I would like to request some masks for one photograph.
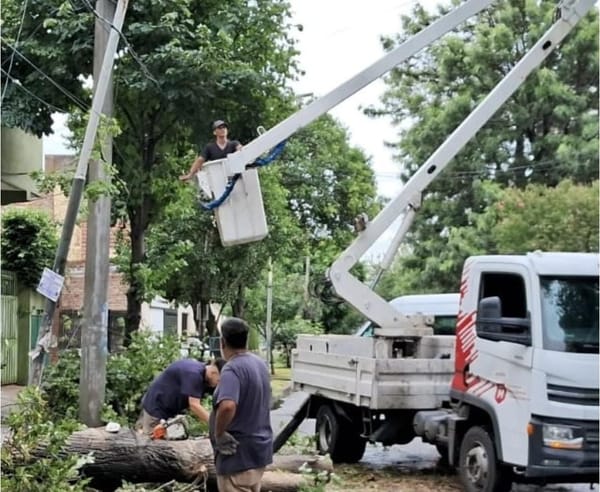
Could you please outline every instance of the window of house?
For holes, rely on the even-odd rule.
[[[164,315],[163,334],[166,336],[178,336],[177,321],[177,311],[170,309],[166,309],[163,311]]]

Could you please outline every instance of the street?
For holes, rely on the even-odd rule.
[[[439,455],[434,446],[423,442],[420,438],[416,438],[408,444],[385,447],[378,445],[368,444],[362,460],[358,463],[368,470],[374,470],[386,468],[393,468],[411,474],[418,472],[422,474],[431,471],[432,475],[439,472],[438,465]],[[275,432],[280,428],[291,418],[294,411],[304,402],[306,395],[298,392],[289,395],[278,408],[271,412],[272,425]],[[580,492],[592,490],[598,491],[598,485],[594,485],[591,489],[589,484],[557,484],[549,486],[513,485],[512,492],[536,492],[540,491],[569,492]],[[303,435],[313,435],[315,431],[315,419],[307,419],[302,423],[297,432]]]

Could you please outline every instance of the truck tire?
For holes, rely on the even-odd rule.
[[[319,409],[316,416],[316,439],[318,452],[321,454],[329,454],[334,463],[356,463],[361,459],[364,453],[366,445],[366,440],[360,436],[359,430],[344,418],[338,415],[330,405],[322,405]]]
[[[469,429],[464,436],[460,445],[458,469],[461,482],[466,492],[509,492],[512,487],[512,481],[510,473],[503,473],[503,468],[497,461],[495,447],[489,432],[483,427],[476,426]]]

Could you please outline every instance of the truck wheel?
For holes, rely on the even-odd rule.
[[[319,409],[316,416],[316,431],[317,449],[320,454],[329,454],[334,463],[354,463],[359,461],[363,456],[366,445],[366,440],[361,437],[357,429],[354,428],[350,422],[346,422],[345,419],[337,415],[331,406],[327,405],[322,405]]]
[[[360,435],[355,428],[353,428],[351,423],[348,423],[344,428],[343,432],[342,447],[342,457],[341,461],[345,463],[357,463],[363,456],[365,451],[367,440],[360,436]]]
[[[462,440],[459,455],[459,476],[466,492],[509,492],[512,487],[512,481],[509,474],[502,474],[502,468],[497,461],[495,447],[488,431],[481,427],[477,426],[469,429]]]

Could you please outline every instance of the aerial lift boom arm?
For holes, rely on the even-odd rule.
[[[376,62],[365,69],[324,96],[317,99],[275,126],[245,146],[238,152],[228,155],[225,165],[230,176],[244,171],[247,164],[254,162],[258,157],[299,130],[327,112],[349,97],[380,77],[405,60],[429,45],[442,36],[466,20],[488,7],[495,0],[467,0],[464,4],[453,10],[413,36]]]
[[[363,255],[400,215],[404,214],[404,220],[393,241],[395,250],[408,229],[419,206],[422,193],[426,188],[511,95],[520,87],[526,78],[552,51],[594,5],[595,0],[564,0],[558,5],[559,13],[558,19],[520,61],[498,84],[419,169],[405,185],[399,195],[388,204],[333,264],[327,273],[337,295],[341,297],[384,330],[393,327],[396,335],[413,336],[424,335],[431,331],[416,328],[369,287],[351,275],[350,270]],[[312,102],[251,142],[238,152],[229,155],[221,162],[223,175],[231,177],[244,173],[248,165],[254,163],[258,157],[325,113],[338,104],[454,28],[462,22],[489,6],[495,0],[468,0],[400,45],[381,59],[324,96]],[[385,262],[390,263],[393,251],[387,251]],[[226,220],[238,220],[234,213],[232,217]]]
[[[397,217],[406,211],[428,186],[475,134],[522,84],[528,75],[541,64],[557,45],[561,42],[577,23],[594,6],[595,0],[570,0],[560,4],[560,17],[518,63],[496,86],[488,95],[456,129],[407,182],[399,195],[388,204],[349,247],[340,256],[330,268],[328,274],[336,294],[343,298],[371,320],[383,327],[397,327],[404,329],[400,314],[369,287],[350,274],[350,270],[375,241],[384,233]],[[405,335],[411,335],[411,329],[407,326]]]

